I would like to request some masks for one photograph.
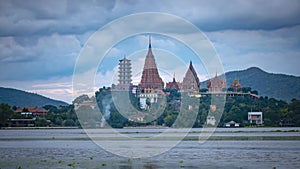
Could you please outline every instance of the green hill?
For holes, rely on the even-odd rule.
[[[254,90],[257,90],[260,96],[267,96],[273,98],[284,100],[290,102],[293,98],[300,99],[300,77],[292,76],[291,75],[279,74],[269,73],[262,70],[256,67],[252,67],[245,70],[239,71],[233,71],[225,73],[227,88],[233,82],[236,77],[240,82],[243,87],[251,87],[253,91]],[[205,87],[206,82],[203,82],[201,87]]]
[[[0,87],[0,103],[6,103],[12,106],[22,107],[27,106],[36,106],[41,107],[45,105],[53,105],[58,107],[68,105],[66,102],[55,100],[45,97],[41,95],[27,92],[20,90],[9,88]]]

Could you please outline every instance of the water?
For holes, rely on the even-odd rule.
[[[183,141],[171,150],[157,156],[149,158],[136,159],[117,156],[104,150],[89,139],[83,130],[79,129],[62,129],[40,130],[0,130],[0,168],[66,168],[119,168],[123,169],[130,168],[224,168],[300,168],[300,141],[287,139],[283,140],[263,140],[259,139],[262,136],[276,136],[281,137],[300,136],[299,128],[247,128],[223,129],[218,129],[213,136],[224,136],[228,137],[247,136],[258,137],[258,139],[247,140],[210,140],[201,145],[197,140],[187,141]],[[119,131],[130,136],[139,137],[140,135],[147,136],[152,136],[166,129],[121,129]],[[192,129],[190,136],[197,136],[202,129]],[[295,130],[292,132],[278,132],[281,131],[290,131]],[[103,133],[109,134],[104,129]],[[176,135],[174,132],[171,136]]]

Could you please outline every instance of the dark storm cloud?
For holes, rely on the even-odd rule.
[[[20,0],[10,1],[0,0],[0,36],[25,36],[41,34],[50,34],[54,33],[63,34],[81,34],[87,31],[96,30],[113,19],[129,14],[140,12],[165,12],[180,16],[190,21],[198,26],[201,30],[208,31],[214,31],[226,29],[277,29],[282,27],[300,25],[300,1],[294,0],[274,0],[270,1],[258,0],[245,1],[237,0],[225,0],[221,1],[217,0],[203,1],[199,0],[179,1],[130,1],[112,1],[108,0],[94,1],[54,0],[50,1],[42,0],[38,1],[30,0]]]
[[[55,33],[64,34],[80,34],[90,30],[96,30],[107,21],[108,14],[114,6],[114,1],[72,1],[63,0],[45,1],[47,0],[36,1],[32,0],[28,1],[2,1],[0,3],[0,26],[0,36],[25,36],[49,34]]]
[[[149,1],[137,1],[136,3],[132,3],[132,1],[118,1],[114,10],[118,12],[126,10],[133,12],[143,12],[148,11],[165,12],[180,16],[197,25],[201,30],[208,31],[215,31],[227,29],[249,29],[253,30],[258,29],[264,29],[268,30],[281,28],[287,26],[292,26],[300,24],[300,1],[294,0],[272,0],[268,1],[262,0],[252,0],[248,1],[238,0],[188,0],[186,1],[156,1],[149,3]]]

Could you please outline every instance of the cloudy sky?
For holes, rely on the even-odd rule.
[[[130,0],[124,1],[103,0],[99,1],[53,0],[49,1],[43,0],[13,0],[9,1],[0,0],[0,86],[16,88],[41,94],[56,99],[71,102],[73,98],[72,83],[74,69],[80,52],[93,34],[107,24],[121,17],[131,14],[146,12],[162,12],[178,16],[193,24],[205,34],[215,48],[225,71],[240,70],[256,66],[268,72],[289,74],[300,77],[299,63],[300,59],[300,0],[252,0],[248,1],[238,0],[210,0],[201,1],[163,0],[151,2]],[[115,67],[119,59],[125,56],[134,58],[138,55],[145,56],[148,40],[148,35],[138,35],[122,41],[110,50],[105,60],[99,64],[98,72],[95,79],[96,88],[111,83],[111,77],[115,76]],[[162,36],[154,35],[152,39],[153,48],[161,49],[156,51],[155,56],[160,61],[160,55],[175,55],[181,57],[178,61],[187,64],[189,59],[184,58],[191,53],[184,49],[179,49],[180,44],[176,41]],[[165,74],[166,81],[175,71],[177,79],[181,80],[180,72],[184,71],[184,67],[176,66],[176,69],[164,73],[162,67],[161,74]],[[201,81],[208,77],[200,63],[195,62],[195,66]],[[138,71],[134,80],[138,81]]]

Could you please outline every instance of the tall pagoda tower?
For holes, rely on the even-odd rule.
[[[120,90],[129,90],[131,83],[132,79],[130,78],[132,77],[131,72],[132,74],[131,67],[131,60],[130,60],[125,57],[123,59],[119,60],[119,69],[118,74],[119,72],[118,79],[118,83],[117,88]]]
[[[141,80],[139,84],[140,91],[143,93],[147,93],[152,91],[154,89],[163,89],[164,87],[164,83],[159,75],[157,67],[154,56],[152,52],[151,45],[151,38],[149,35],[149,46],[145,61]]]
[[[190,61],[189,67],[186,73],[182,83],[181,90],[184,91],[190,91],[199,92],[200,88],[200,82],[196,72],[192,64],[192,61]]]

